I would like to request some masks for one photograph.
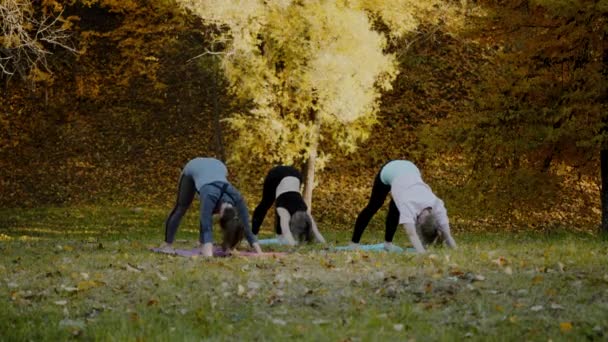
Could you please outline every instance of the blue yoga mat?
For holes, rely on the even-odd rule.
[[[259,239],[258,242],[261,245],[266,245],[283,244],[278,240],[280,239],[274,238],[268,238],[266,239]]]
[[[385,251],[397,253],[410,252],[415,252],[415,248],[405,248],[405,249],[395,245],[393,245],[389,251],[384,248],[384,243],[380,243],[378,244],[360,245],[356,247],[354,246],[341,246],[335,247],[335,250],[342,251],[358,250],[367,251]]]

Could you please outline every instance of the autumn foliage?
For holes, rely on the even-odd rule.
[[[606,103],[606,6],[599,2],[581,0],[572,2],[534,1],[461,3],[457,9],[443,12],[443,18],[419,6],[417,25],[400,36],[386,35],[385,52],[394,55],[399,68],[391,90],[382,91],[373,125],[361,125],[368,139],[346,152],[335,139],[320,140],[320,149],[333,157],[316,179],[315,200],[316,217],[329,226],[350,229],[357,211],[365,204],[376,169],[388,159],[407,158],[416,162],[437,194],[445,200],[456,230],[573,227],[591,229],[599,222],[599,148],[604,142]],[[239,163],[228,164],[233,182],[242,189],[250,205],[258,200],[263,175],[279,158],[250,158],[234,139],[243,136],[235,122],[250,125],[246,117],[232,115],[249,111],[252,103],[233,97],[234,76],[225,74],[216,57],[204,53],[224,47],[215,40],[226,27],[204,21],[171,0],[155,1],[70,0],[41,2],[33,7],[33,12],[61,18],[70,32],[69,41],[78,53],[51,47],[45,79],[4,78],[0,104],[0,203],[5,206],[59,205],[107,201],[130,204],[171,206],[180,169],[189,158],[200,155],[221,157],[224,149],[230,154],[239,145]],[[400,16],[377,16],[374,24],[378,32],[390,32],[387,27]],[[378,6],[385,2],[361,1],[365,6]]]

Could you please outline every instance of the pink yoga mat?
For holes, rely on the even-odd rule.
[[[157,247],[155,248],[150,248],[151,251],[160,253],[190,257],[201,255],[202,251],[197,250],[193,249],[175,249],[171,252],[162,250]],[[283,252],[264,252],[260,254],[258,253],[246,251],[239,251],[238,256],[252,257],[275,256],[282,256],[288,254]],[[229,256],[222,248],[214,246],[213,253],[213,257],[224,257]]]

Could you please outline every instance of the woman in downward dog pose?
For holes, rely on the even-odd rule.
[[[392,249],[392,241],[398,225],[402,224],[414,248],[420,253],[425,252],[425,246],[432,243],[445,241],[449,247],[455,248],[456,244],[450,232],[449,220],[443,201],[436,196],[428,185],[423,181],[419,170],[412,162],[405,160],[393,160],[383,165],[380,171],[375,178],[370,198],[368,204],[360,213],[357,218],[351,244],[357,246],[364,231],[373,216],[383,204],[390,191],[392,198],[390,202],[385,224],[385,249]]]
[[[294,245],[299,241],[312,241],[312,234],[320,243],[326,243],[323,237],[320,233],[313,218],[307,210],[308,209],[300,193],[301,175],[299,171],[293,167],[289,166],[278,166],[271,169],[264,180],[262,198],[260,202],[253,212],[252,221],[252,228],[253,234],[257,235],[267,212],[270,207],[275,203],[275,230],[279,240],[283,243]]]
[[[262,252],[260,246],[250,228],[248,210],[245,202],[240,193],[227,181],[227,167],[220,161],[213,158],[196,158],[189,161],[184,167],[180,177],[176,204],[165,223],[165,242],[161,247],[161,249],[170,251],[181,219],[189,207],[196,192],[200,198],[200,225],[199,244],[197,248],[201,249],[203,256],[209,257],[213,255],[213,249],[212,218],[213,214],[219,214],[223,237],[222,246],[225,251],[232,251],[244,237],[258,254]]]

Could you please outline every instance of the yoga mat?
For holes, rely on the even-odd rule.
[[[377,244],[373,244],[365,245],[363,244],[356,247],[348,245],[349,246],[339,246],[334,248],[335,250],[342,251],[360,250],[365,251],[385,251],[397,253],[410,252],[415,252],[415,248],[402,248],[398,246],[394,245],[388,251],[384,247],[384,243]]]
[[[202,251],[194,249],[175,249],[171,252],[162,250],[157,247],[155,248],[150,248],[150,250],[154,252],[180,256],[187,257],[191,257],[201,255]],[[252,257],[275,256],[282,256],[288,254],[283,252],[264,252],[260,254],[258,253],[246,251],[238,251],[238,256]],[[213,257],[225,257],[229,255],[225,252],[224,252],[222,248],[214,246],[213,253]]]
[[[261,245],[267,245],[282,244],[280,240],[276,238],[269,238],[265,239],[259,239],[258,242]]]

